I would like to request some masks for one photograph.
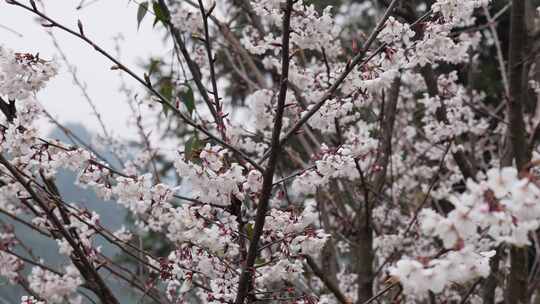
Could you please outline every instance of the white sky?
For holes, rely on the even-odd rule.
[[[68,27],[76,29],[78,18],[83,22],[85,34],[109,53],[115,54],[113,37],[121,33],[125,38],[122,44],[122,62],[137,72],[142,76],[143,71],[137,67],[137,63],[151,56],[163,56],[169,51],[162,42],[162,35],[156,30],[152,29],[153,16],[148,14],[138,31],[136,17],[138,4],[124,0],[105,0],[97,1],[81,10],[75,10],[81,0],[44,0],[48,15]],[[110,131],[122,137],[130,137],[136,134],[135,130],[129,130],[125,125],[130,111],[124,97],[118,90],[120,83],[117,71],[110,71],[112,64],[104,57],[82,41],[55,28],[54,32],[68,58],[78,69],[78,77],[87,84],[88,93],[101,113],[104,121]],[[8,27],[20,33],[22,37],[0,27],[0,44],[17,52],[40,53],[40,57],[46,59],[54,57],[56,52],[50,38],[36,20],[33,14],[21,8],[0,1],[0,26]],[[61,123],[78,122],[96,133],[101,130],[96,119],[91,113],[91,109],[82,96],[80,89],[74,85],[66,66],[62,65],[59,75],[53,80],[38,95],[40,101]],[[142,87],[126,75],[127,83],[142,93]],[[30,3],[26,0],[20,0],[24,3]],[[90,3],[94,0],[86,0]]]

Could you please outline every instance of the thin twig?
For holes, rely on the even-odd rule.
[[[263,168],[256,162],[247,155],[212,133],[188,117],[177,108],[166,98],[152,87],[152,85],[147,82],[126,66],[92,41],[86,35],[79,33],[64,26],[38,10],[36,10],[16,0],[6,0],[7,3],[20,7],[35,14],[50,23],[44,26],[56,27],[82,40],[93,47],[96,51],[104,56],[114,63],[116,68],[125,72],[149,90],[154,95],[158,98],[156,101],[170,110],[179,117],[186,123],[207,136],[229,150],[233,153],[251,164],[256,169],[262,172]]]

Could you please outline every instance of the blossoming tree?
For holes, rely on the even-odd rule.
[[[115,279],[139,294],[140,302],[171,303],[540,303],[540,250],[537,232],[540,225],[540,173],[536,168],[539,162],[540,114],[537,104],[539,90],[535,22],[532,1],[447,0],[333,1],[334,7],[325,7],[327,1],[275,0],[230,0],[138,1],[138,19],[153,15],[155,23],[167,30],[173,56],[151,63],[149,72],[140,76],[121,61],[119,54],[104,49],[86,33],[80,20],[73,28],[48,16],[43,2],[35,0],[5,0],[10,6],[36,16],[52,38],[57,31],[67,32],[111,61],[112,69],[139,82],[139,88],[122,88],[131,104],[159,105],[150,117],[134,116],[141,140],[133,158],[104,127],[102,137],[119,161],[113,166],[88,142],[67,143],[46,137],[36,128],[36,121],[47,114],[36,95],[60,70],[63,60],[38,57],[37,49],[14,53],[8,46],[0,46],[0,214],[56,242],[59,253],[69,262],[55,269],[23,243],[11,225],[3,224],[0,231],[0,276],[27,291],[20,303],[121,303],[108,282]],[[114,231],[100,223],[100,215],[62,197],[55,180],[60,169],[77,173],[76,184],[126,208],[135,221],[131,228]],[[113,245],[137,264],[136,269],[104,254],[96,243],[98,236]],[[135,240],[151,233],[167,244],[165,255],[139,245]],[[151,129],[176,145],[177,152],[164,151],[147,135]],[[488,72],[499,90],[483,91],[474,80]],[[167,122],[167,128],[141,123],[158,119]],[[497,27],[499,19],[509,20],[509,31]],[[155,72],[160,64],[168,64],[170,72]],[[489,65],[497,67],[490,72],[478,70]]]

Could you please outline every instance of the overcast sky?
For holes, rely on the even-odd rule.
[[[122,45],[123,62],[142,75],[143,71],[136,64],[143,58],[166,55],[168,51],[162,42],[162,34],[152,29],[152,19],[149,14],[138,31],[136,18],[137,4],[126,0],[86,0],[91,4],[80,10],[76,9],[81,0],[44,0],[48,16],[71,28],[77,28],[77,19],[83,21],[85,34],[104,49],[114,54],[114,37],[121,33],[125,39]],[[106,59],[80,40],[57,29],[54,32],[68,58],[78,69],[79,78],[87,83],[89,94],[102,114],[104,120],[109,129],[122,137],[133,136],[135,130],[128,130],[125,125],[129,112],[124,96],[118,92],[119,82],[118,71],[110,71],[112,64]],[[0,44],[17,52],[40,53],[40,57],[46,59],[53,57],[57,54],[50,38],[31,13],[21,8],[7,4],[0,0]],[[99,131],[99,126],[89,107],[78,88],[73,85],[71,75],[67,70],[66,66],[62,65],[59,75],[38,95],[39,99],[52,114],[63,123],[78,122],[95,131]],[[142,88],[127,76],[130,85],[142,92]],[[3,27],[7,27],[17,31],[20,35],[11,32]]]

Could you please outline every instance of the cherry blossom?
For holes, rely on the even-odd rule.
[[[37,16],[48,30],[67,32],[112,62],[112,70],[119,70],[122,87],[133,113],[128,126],[137,128],[139,138],[129,142],[109,131],[90,100],[103,132],[88,144],[78,138],[69,143],[48,137],[40,128],[43,119],[62,126],[50,116],[39,92],[59,73],[77,73],[73,68],[63,72],[57,60],[0,48],[0,256],[0,276],[10,284],[19,284],[28,293],[20,303],[84,303],[82,290],[104,303],[119,303],[118,291],[111,288],[110,279],[117,280],[146,300],[162,303],[357,303],[420,303],[431,296],[445,302],[482,303],[485,292],[502,301],[503,292],[537,298],[538,260],[525,263],[518,254],[538,247],[537,231],[540,226],[539,142],[538,83],[535,62],[514,49],[502,53],[502,42],[514,48],[520,1],[500,10],[488,0],[443,0],[402,3],[341,2],[334,7],[294,0],[217,1],[185,1],[173,4],[162,0],[137,2],[139,23],[149,10],[171,56],[154,57],[141,76],[121,60],[121,45],[113,56],[87,33],[81,21],[74,30],[50,17],[32,1],[8,0],[7,4]],[[102,222],[104,215],[83,207],[86,199],[67,201],[57,179],[65,172],[74,175],[74,185],[126,210],[130,218],[119,229]],[[11,221],[51,240],[64,262],[58,266],[43,259],[21,240]],[[498,39],[501,32],[499,18],[511,18],[510,39]],[[101,246],[102,241],[128,259],[117,259]],[[494,76],[481,69],[496,67]],[[529,281],[523,290],[514,282]],[[500,283],[492,277],[506,277]]]

